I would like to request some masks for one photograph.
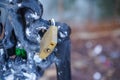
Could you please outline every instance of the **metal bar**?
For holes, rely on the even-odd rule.
[[[56,62],[57,76],[57,80],[71,80],[71,71],[70,67],[71,69],[70,58],[70,40],[68,40],[70,39],[66,40],[63,42],[59,44],[58,45],[58,57],[57,55],[58,61]]]

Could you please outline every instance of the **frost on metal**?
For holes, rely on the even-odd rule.
[[[39,80],[39,79],[43,74],[46,68],[48,68],[51,64],[55,63],[56,64],[57,76],[58,80],[71,80],[70,73],[70,29],[68,25],[64,23],[56,22],[55,22],[53,18],[52,21],[42,19],[43,9],[43,7],[39,0],[0,0],[0,80]],[[56,25],[54,26],[58,27],[58,41],[57,45],[52,53],[45,59],[41,59],[38,55],[39,52],[41,47],[40,44],[40,42],[44,34],[51,25]]]

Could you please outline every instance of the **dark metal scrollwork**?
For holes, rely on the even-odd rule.
[[[58,22],[55,22],[55,26],[57,26],[58,30],[58,41],[57,45],[52,53],[45,59],[40,59],[39,56],[35,55],[40,51],[40,41],[44,34],[48,29],[51,24],[50,21],[49,21],[42,19],[43,9],[43,7],[39,0],[0,0],[0,79],[3,80],[38,80],[43,74],[45,69],[49,67],[52,63],[55,63],[57,72],[57,76],[58,80],[71,80],[70,69],[70,35],[71,31],[69,26],[67,24]],[[23,57],[19,56],[18,57],[19,53],[26,53],[26,57]],[[17,55],[15,54],[18,53]]]

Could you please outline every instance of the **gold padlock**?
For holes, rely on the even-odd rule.
[[[44,59],[50,55],[56,46],[57,42],[57,36],[58,30],[56,26],[54,25],[52,26],[50,26],[48,30],[46,32],[41,40],[40,45],[41,47],[39,55],[41,59]]]

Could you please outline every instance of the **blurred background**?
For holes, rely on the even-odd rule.
[[[44,13],[43,18],[48,20],[52,18],[53,18],[57,21],[65,22],[66,23],[70,26],[72,30],[71,39],[72,43],[71,54],[71,66],[72,76],[72,80],[120,80],[120,0],[40,0],[43,5],[44,9]],[[45,75],[39,80],[57,80],[56,78],[56,74],[55,67],[53,64],[47,71],[46,69]]]

